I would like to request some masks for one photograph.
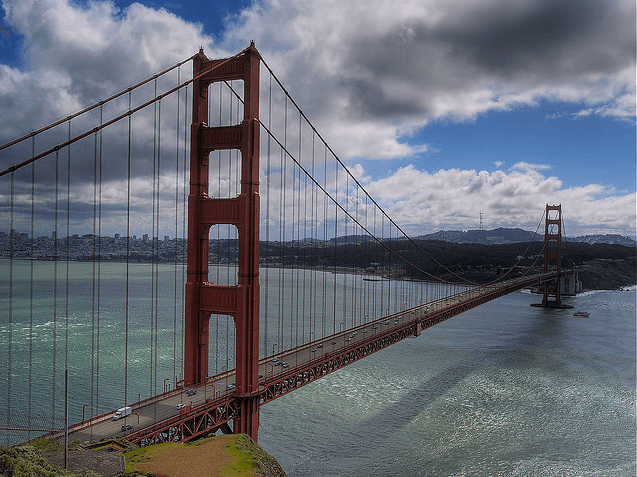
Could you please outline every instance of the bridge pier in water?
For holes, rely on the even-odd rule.
[[[531,305],[536,307],[559,308],[572,308],[572,306],[562,304],[562,294],[561,286],[562,278],[562,270],[561,266],[562,258],[562,229],[561,204],[557,205],[551,205],[547,204],[545,212],[544,260],[544,272],[556,271],[558,274],[558,278],[543,283],[543,297],[541,303]]]
[[[193,119],[191,129],[190,192],[188,199],[188,249],[185,318],[184,371],[184,385],[188,386],[205,383],[208,375],[209,322],[211,314],[225,314],[233,317],[236,329],[236,396],[239,400],[239,417],[234,420],[234,432],[247,434],[257,441],[259,417],[258,375],[259,371],[259,197],[259,78],[260,56],[253,43],[247,49],[234,57],[218,60],[209,60],[201,50],[193,61]],[[237,228],[239,240],[238,281],[237,286],[224,286],[210,283],[208,273],[209,231],[213,224],[231,224]],[[244,87],[243,101],[244,107],[243,121],[237,125],[208,127],[208,90],[211,83],[230,80],[242,80]],[[241,176],[240,193],[237,198],[216,199],[209,196],[209,155],[213,150],[236,149],[241,152]]]

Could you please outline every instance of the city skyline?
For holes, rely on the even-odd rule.
[[[504,227],[500,227],[495,229],[477,228],[473,229],[451,230],[440,230],[431,234],[427,234],[410,238],[421,238],[431,236],[437,236],[436,240],[445,241],[444,234],[449,233],[456,234],[456,233],[479,232],[489,233],[498,232],[502,230],[524,230],[519,228],[513,229]],[[67,236],[62,234],[57,240],[63,240],[67,238],[72,238],[76,239],[97,237],[118,240],[127,238],[126,234],[117,233],[102,235],[90,233],[78,234],[80,233],[73,233]],[[564,236],[566,240],[585,237],[611,237],[616,236],[635,241],[637,239],[637,235],[603,234],[588,234],[579,236]],[[0,230],[0,235],[12,235],[30,240],[29,232],[14,229],[9,232]],[[188,237],[164,235],[163,237],[154,236],[153,240],[157,241],[186,240]],[[128,235],[131,240],[151,241],[151,235],[147,233]],[[56,238],[54,230],[49,235],[35,234],[33,240],[44,239],[48,239],[52,240]],[[320,241],[321,240],[309,236],[296,239],[285,240],[291,242],[310,240]],[[211,236],[209,240],[226,240],[226,237],[215,237]],[[335,238],[330,236],[327,241],[333,240]],[[236,240],[236,237],[230,237],[229,240]],[[341,235],[337,238],[347,237],[347,235]],[[529,230],[523,232],[532,233]],[[278,242],[278,240],[272,240],[272,242]],[[262,238],[260,241],[265,242]]]

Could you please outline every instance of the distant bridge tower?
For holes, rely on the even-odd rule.
[[[186,386],[205,382],[208,374],[209,321],[212,313],[233,316],[236,329],[236,395],[240,403],[239,416],[234,422],[234,433],[247,433],[256,441],[258,428],[259,284],[259,159],[260,129],[258,121],[259,111],[259,81],[260,55],[252,42],[239,56],[218,60],[209,60],[201,50],[193,61],[193,119],[191,130],[190,191],[188,202],[188,247],[184,342],[184,382]],[[231,224],[237,227],[239,240],[238,283],[235,287],[210,284],[208,273],[209,234],[211,226],[217,224]],[[242,79],[244,87],[244,120],[238,125],[208,127],[208,93],[210,83]],[[241,153],[241,178],[240,193],[237,198],[217,199],[209,197],[209,155],[213,150],[238,149]]]
[[[562,230],[561,205],[550,205],[546,204],[545,221],[544,256],[544,272],[556,271],[561,273],[561,264],[562,258],[561,254],[562,244],[561,240]],[[561,294],[561,278],[544,283],[542,306],[559,308],[562,307]]]

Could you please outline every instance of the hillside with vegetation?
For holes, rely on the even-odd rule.
[[[272,241],[260,243],[260,266],[305,267],[373,274],[386,277],[427,280],[433,276],[454,282],[470,281],[476,283],[487,283],[503,276],[514,277],[527,273],[530,267],[540,270],[543,263],[543,236],[519,229],[499,229],[490,230],[443,231],[409,240],[402,238],[385,239],[378,241],[369,236],[353,235],[343,236],[327,240],[305,239],[282,242]],[[21,259],[95,261],[116,261],[181,263],[186,260],[186,242],[182,239],[153,240],[116,237],[97,237],[90,234],[55,240],[44,237],[31,240],[26,233],[7,234],[0,232],[0,258]],[[637,280],[635,269],[636,242],[631,238],[614,235],[590,235],[563,241],[563,268],[579,267],[584,289],[615,289],[636,284]],[[216,239],[209,242],[210,263],[236,264],[238,256],[238,239]]]
[[[88,448],[75,442],[69,454],[68,470],[63,470],[63,448],[57,441],[49,439],[37,439],[30,445],[11,447],[0,446],[0,476],[13,477],[109,477],[113,476],[136,477],[148,476],[193,477],[221,477],[225,476],[248,477],[286,477],[285,473],[276,460],[264,451],[249,437],[243,434],[214,436],[197,440],[187,444],[174,442],[139,448],[132,446],[123,440],[118,440],[118,451],[107,442],[91,444]]]
[[[326,270],[362,272],[390,278],[428,280],[433,276],[452,282],[469,281],[475,283],[486,283],[505,276],[511,278],[528,273],[530,268],[538,272],[542,270],[544,260],[541,242],[526,243],[522,242],[500,244],[458,243],[436,240],[387,240],[382,243],[352,238],[331,243],[293,242],[262,244],[261,253],[262,263],[274,266],[299,267],[320,267]],[[584,289],[614,289],[634,285],[637,281],[636,248],[616,244],[567,242],[563,246],[562,267],[566,269],[577,267]]]

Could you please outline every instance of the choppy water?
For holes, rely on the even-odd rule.
[[[529,307],[540,298],[525,292],[511,294],[428,329],[419,338],[408,339],[262,407],[259,443],[281,463],[290,476],[636,476],[635,360],[636,330],[635,287],[629,292],[607,291],[587,293],[569,299],[576,309],[590,311],[590,318],[572,317],[573,310],[554,310]],[[14,262],[10,286],[8,263],[0,261],[0,379],[0,406],[11,413],[0,413],[0,426],[51,426],[51,390],[56,389],[55,427],[61,426],[64,366],[67,359],[71,374],[70,420],[80,420],[85,403],[87,416],[119,407],[124,400],[125,264],[101,264],[99,325],[92,309],[96,297],[92,263],[72,263],[66,280],[66,264],[58,264],[58,282],[54,291],[52,263]],[[175,281],[182,283],[183,275],[169,266],[132,265],[129,270],[130,293],[136,297],[129,305],[128,402],[133,402],[174,381],[181,367],[180,319],[174,334],[175,312],[183,305],[174,299]],[[404,307],[405,295],[417,294],[429,300],[434,293],[417,284],[403,294],[401,282],[391,290],[393,302],[380,300],[376,288],[388,285],[330,273],[313,275],[314,289],[331,294],[337,279],[358,302],[375,302],[375,308],[364,312],[316,300],[299,304],[293,297],[306,294],[298,285],[305,271],[262,272],[262,280],[273,282],[262,290],[268,298],[268,329],[262,319],[263,354],[339,329],[341,320],[349,327],[367,313],[384,312],[388,306]],[[232,354],[234,336],[226,319],[211,323],[211,351],[210,368],[221,371]],[[306,329],[305,336],[282,334],[277,324],[286,320],[284,328]],[[1,431],[2,441],[26,440],[27,434]],[[297,308],[289,315],[303,317],[292,323],[280,301]],[[51,378],[53,354],[57,362],[55,385]],[[68,319],[65,288],[69,282]],[[280,296],[280,285],[285,287],[287,295]]]
[[[0,427],[46,429],[63,428],[64,372],[69,368],[69,421],[76,422],[160,393],[182,377],[182,330],[184,269],[181,265],[166,264],[57,262],[16,260],[0,260],[0,384]],[[362,275],[335,273],[329,270],[265,269],[261,273],[261,315],[260,354],[264,357],[372,319],[434,299],[446,293],[446,286],[392,280],[366,281]],[[234,368],[235,338],[233,318],[214,314],[210,321],[209,375],[213,375]],[[211,267],[209,278],[214,284],[232,284],[237,282],[237,267]],[[1,430],[1,442],[17,443],[34,437],[34,433]]]
[[[548,310],[528,306],[539,298],[522,292],[503,297],[425,331],[419,338],[406,340],[265,406],[261,412],[260,444],[278,459],[290,477],[305,476],[636,476],[635,361],[635,288],[628,292],[607,291],[588,293],[569,299],[576,308],[590,311],[590,318],[572,317],[573,310]]]

